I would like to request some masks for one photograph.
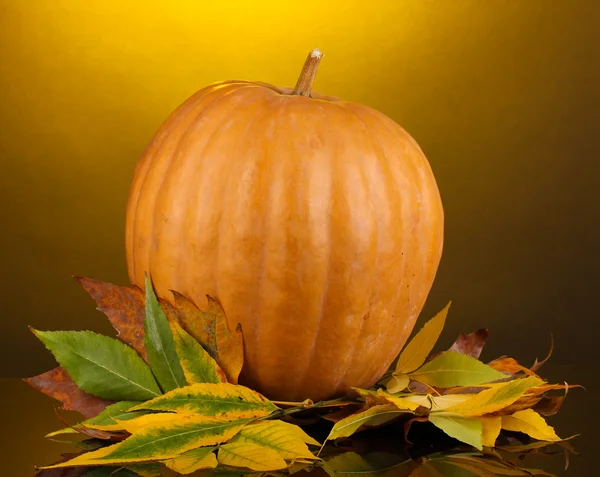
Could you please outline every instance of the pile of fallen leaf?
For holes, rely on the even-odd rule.
[[[176,292],[172,304],[156,298],[150,279],[146,278],[146,293],[135,287],[122,287],[86,278],[77,278],[118,332],[118,340],[88,331],[33,331],[51,352],[61,366],[25,382],[63,403],[62,409],[78,411],[87,419],[47,435],[51,440],[77,434],[85,439],[73,442],[83,450],[43,469],[40,475],[83,476],[160,476],[164,473],[226,476],[246,474],[290,475],[299,471],[326,472],[332,477],[393,471],[395,475],[419,475],[428,466],[452,465],[475,475],[550,475],[536,469],[522,469],[499,452],[527,452],[557,443],[567,449],[567,445],[543,419],[558,412],[572,384],[549,384],[536,373],[548,358],[528,368],[505,356],[485,364],[478,359],[488,334],[486,330],[460,336],[449,350],[430,355],[446,321],[449,305],[430,321],[411,339],[387,374],[371,389],[354,389],[350,395],[329,401],[292,403],[272,401],[237,382],[243,363],[243,339],[241,329],[230,330],[220,304],[209,297],[206,312]],[[401,437],[385,438],[398,447],[412,438],[413,423],[424,423],[453,443],[444,450],[418,456],[379,452],[361,453],[352,447],[350,436],[384,432],[392,427],[402,429]],[[72,473],[51,473],[68,468]]]

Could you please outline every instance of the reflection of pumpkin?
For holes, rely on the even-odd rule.
[[[443,238],[443,211],[435,179],[423,153],[412,137],[388,117],[368,107],[309,92],[320,54],[312,52],[295,91],[261,83],[231,80],[205,87],[182,104],[159,129],[137,166],[129,200],[126,225],[128,270],[133,283],[143,288],[145,270],[150,273],[158,294],[168,299],[172,288],[204,307],[207,294],[219,299],[232,327],[241,322],[245,341],[245,365],[240,381],[278,400],[322,399],[340,394],[352,386],[370,387],[386,370],[409,335],[431,287],[441,255]]]

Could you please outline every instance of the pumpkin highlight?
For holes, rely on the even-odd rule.
[[[225,81],[201,89],[176,109],[157,132],[136,167],[127,208],[126,228],[127,264],[131,282],[143,288],[145,271],[151,275],[157,295],[169,300],[174,289],[206,309],[206,294],[219,300],[232,329],[241,322],[245,344],[245,362],[240,381],[274,399],[289,401],[321,400],[345,393],[351,386],[370,387],[383,375],[407,339],[430,291],[441,256],[443,240],[443,211],[438,189],[427,159],[413,138],[390,118],[368,107],[310,92],[320,54],[310,54],[295,91],[251,81]]]

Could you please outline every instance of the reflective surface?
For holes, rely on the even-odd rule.
[[[0,453],[5,475],[27,477],[35,475],[34,465],[46,465],[58,461],[63,452],[79,452],[75,446],[44,440],[44,434],[65,427],[53,412],[58,403],[31,389],[19,380],[5,379],[0,381],[0,418],[3,423],[3,438]],[[324,451],[321,457],[328,459],[340,453],[353,452],[362,455],[369,464],[371,471],[393,466],[393,472],[384,475],[407,476],[414,471],[413,477],[424,475],[471,476],[455,464],[465,464],[464,457],[478,453],[471,448],[456,448],[454,443],[427,425],[415,423],[410,436],[413,445],[406,447],[403,443],[403,431],[398,427],[375,431],[360,432],[351,440],[342,440],[335,451]],[[569,456],[569,469],[565,471],[565,460],[564,449],[556,445],[543,449],[529,449],[526,458],[518,453],[518,448],[513,448],[513,453],[503,455],[520,467],[541,469],[557,475],[573,476],[594,475],[599,470],[594,453],[598,442],[594,430],[595,418],[584,411],[592,406],[592,395],[573,390],[558,415],[547,419],[561,437],[567,437],[576,433],[583,433],[568,443],[583,454]],[[365,463],[356,462],[354,456],[347,455],[336,462],[340,467],[347,470]],[[80,420],[79,415],[73,412],[59,412],[70,424]],[[518,444],[513,436],[511,441],[504,440],[497,443],[507,446]],[[422,456],[429,462],[417,471]],[[315,436],[320,439],[319,432],[317,428]],[[404,462],[412,458],[415,462]],[[474,462],[466,462],[467,467]]]

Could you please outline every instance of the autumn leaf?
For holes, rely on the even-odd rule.
[[[520,411],[510,416],[502,416],[501,420],[502,429],[524,433],[535,439],[543,441],[559,441],[561,440],[556,434],[553,428],[547,424],[543,417],[531,409]]]
[[[117,426],[113,429],[110,428],[118,423],[114,419],[121,420],[132,419],[148,413],[148,411],[141,411],[129,412],[130,408],[138,404],[140,404],[139,401],[121,401],[108,406],[101,412],[97,415],[80,423],[80,425],[93,429],[97,429],[109,431],[114,430],[119,430],[120,426]],[[75,433],[78,431],[73,428],[68,427],[63,429],[52,432],[46,435],[46,437],[52,437],[63,434]]]
[[[309,436],[298,426],[278,420],[270,420],[268,421],[261,421],[250,424],[243,429],[232,439],[231,443],[254,444],[273,451],[279,456],[287,461],[294,461],[298,459],[302,459],[317,460],[316,456],[309,450],[307,443],[314,445],[321,445]],[[268,470],[266,469],[253,469],[256,470]]]
[[[401,410],[414,411],[419,407],[419,404],[401,397],[394,396],[380,389],[375,391],[356,388],[352,388],[362,396],[369,397],[374,402],[381,404],[392,404]]]
[[[118,333],[118,338],[131,346],[147,361],[147,357],[144,345],[145,299],[144,292],[136,287],[125,287],[85,277],[75,277],[76,280],[97,303],[97,309],[105,314],[114,328]]]
[[[243,366],[244,356],[244,348],[242,330],[239,323],[233,332],[230,329],[223,309],[219,303],[211,297],[207,296],[209,306],[208,313],[215,316],[215,332],[217,348],[217,361],[225,373],[230,383],[237,384],[239,375]]]
[[[83,454],[67,462],[47,467],[52,468],[85,465],[102,465],[123,464],[171,459],[194,448],[219,444],[230,439],[246,425],[251,421],[249,419],[227,420],[210,419],[203,416],[194,415],[164,414],[151,414],[128,421],[120,421],[124,428],[133,434],[122,442]]]
[[[440,412],[438,413],[433,413],[429,415],[429,421],[448,435],[460,441],[470,445],[480,450],[483,448],[482,438],[483,426],[479,420],[448,412]]]
[[[403,414],[411,413],[408,411],[399,410],[395,405],[389,404],[384,404],[371,407],[364,411],[356,413],[335,423],[326,440],[331,440],[343,437],[348,437],[355,433],[360,428],[366,425],[373,426],[378,426],[398,417]]]
[[[227,418],[253,418],[266,416],[279,408],[259,393],[243,386],[226,383],[219,384],[205,383],[191,385],[184,388],[178,388],[164,395],[136,406],[131,410],[141,410],[141,409],[203,415],[207,416]]]
[[[446,307],[433,318],[426,323],[423,327],[411,340],[401,353],[397,362],[394,374],[407,374],[417,369],[424,363],[438,339],[444,326],[447,315],[451,302]]]
[[[144,343],[151,369],[164,393],[177,388],[186,386],[187,384],[175,347],[175,343],[169,323],[155,295],[150,277],[146,274],[145,279],[146,301],[146,319],[144,325],[145,334]]]
[[[200,447],[186,452],[164,462],[168,468],[180,474],[186,475],[201,469],[211,469],[217,467],[218,462],[214,451],[217,447]]]
[[[549,360],[552,355],[554,348],[554,338],[552,334],[551,337],[551,342],[550,349],[547,355],[542,361],[538,361],[536,357],[534,364],[531,366],[531,371],[536,372]]]
[[[414,403],[433,411],[439,411],[461,403],[469,399],[475,395],[473,394],[452,394],[436,395],[428,394],[426,395],[412,395],[404,397],[403,399]]]
[[[501,431],[501,417],[497,416],[481,416],[477,418],[482,424],[482,442],[483,446],[488,447],[494,447],[497,439]]]
[[[507,357],[502,357],[488,363],[489,366],[498,371],[508,374],[513,375],[522,372],[530,376],[539,377],[536,373],[518,363],[518,361],[513,358]]]
[[[480,329],[469,334],[461,333],[453,345],[447,350],[467,355],[477,359],[479,358],[484,347],[489,333],[487,329]]]
[[[230,442],[220,446],[218,453],[218,461],[222,464],[233,467],[240,467],[260,471],[272,471],[286,468],[287,464],[277,452],[269,448],[249,442]]]
[[[50,397],[62,402],[61,409],[76,411],[88,418],[97,415],[109,405],[113,403],[113,401],[103,399],[83,391],[76,385],[66,371],[61,366],[34,377],[24,379],[24,382],[35,389]]]
[[[171,322],[176,322],[200,344],[213,358],[217,358],[217,346],[215,330],[216,324],[216,318],[215,314],[201,310],[193,303],[184,296],[176,291],[172,291],[174,304],[162,303],[164,310]]]
[[[486,383],[505,378],[505,375],[485,364],[471,357],[458,353],[450,351],[446,351],[424,365],[409,375],[412,379],[433,387],[447,388],[455,386],[471,386]]]
[[[387,391],[392,394],[401,392],[407,388],[409,384],[410,380],[407,374],[392,374],[391,378],[387,381],[386,386]]]
[[[133,349],[117,340],[89,331],[61,331],[47,332],[32,330],[36,335],[52,353],[61,366],[65,369],[79,388],[86,392],[105,399],[114,400],[134,400],[141,401],[161,395],[160,390],[148,366]]]
[[[186,379],[189,384],[206,383],[222,383],[226,382],[226,378],[225,374],[218,364],[202,346],[175,321],[170,323],[175,344],[175,348],[180,360],[180,363]]]
[[[525,394],[528,390],[540,385],[544,382],[535,377],[528,377],[526,378],[496,384],[492,387],[482,392],[459,404],[457,404],[446,409],[449,412],[453,412],[458,413],[464,416],[480,416],[501,410],[514,403]]]

